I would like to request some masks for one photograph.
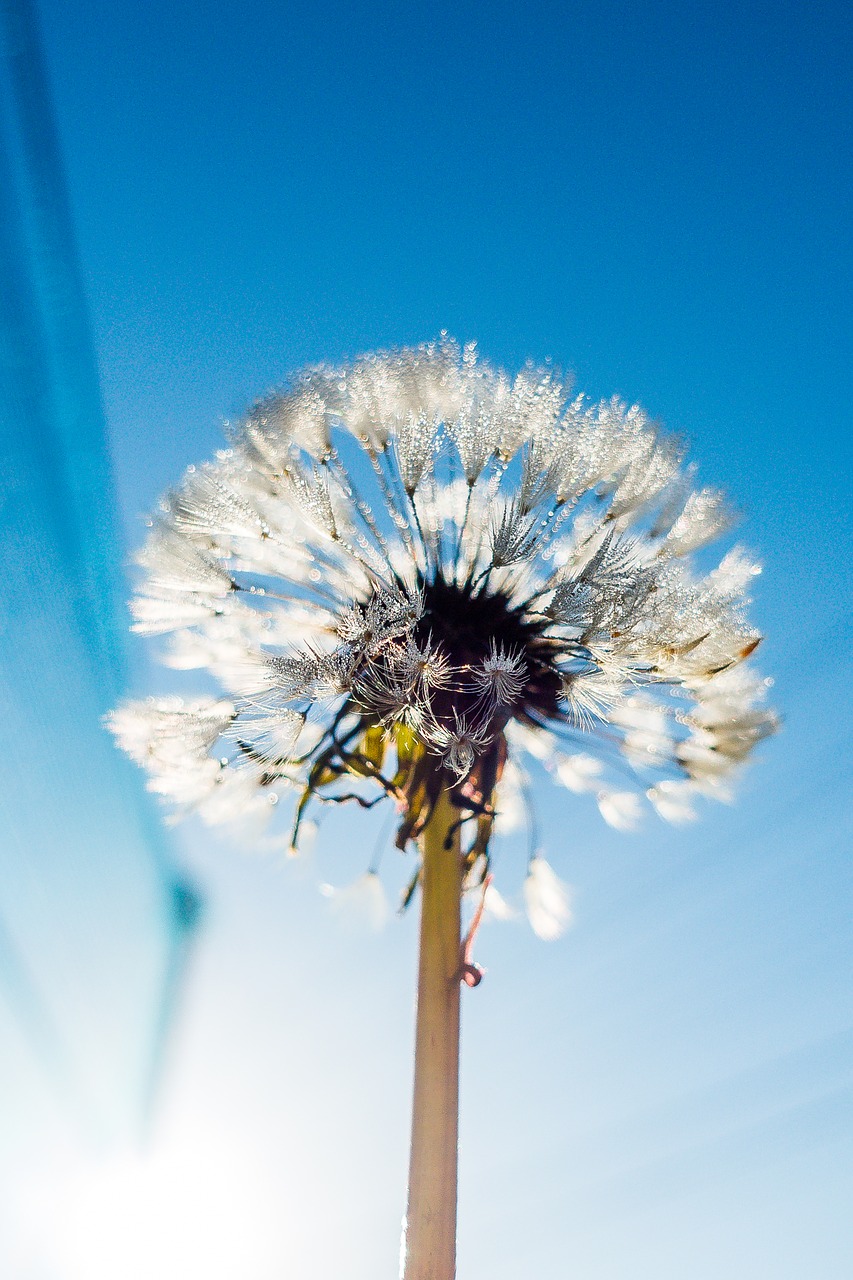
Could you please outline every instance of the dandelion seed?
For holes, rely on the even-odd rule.
[[[452,685],[454,676],[453,666],[450,660],[432,640],[431,636],[427,636],[419,645],[411,636],[407,638],[405,661],[414,681],[419,682],[428,690],[446,689]]]
[[[530,861],[523,889],[526,910],[530,924],[537,936],[546,941],[556,940],[569,927],[572,917],[570,894],[568,887],[558,878],[548,862],[537,854]]]
[[[346,923],[357,926],[363,924],[375,931],[381,930],[388,920],[390,913],[389,904],[380,878],[377,872],[371,870],[366,872],[349,885],[341,889],[337,889],[330,885],[321,886],[321,891],[330,899],[333,909]]]
[[[491,740],[488,726],[482,719],[470,718],[454,709],[454,719],[452,727],[445,726],[437,720],[426,724],[423,731],[426,741],[442,756],[446,767],[458,781],[467,776],[479,754],[488,746]]]
[[[516,912],[496,888],[492,882],[486,888],[484,898],[484,913],[486,917],[500,921],[507,921],[515,918]]]
[[[510,503],[499,516],[490,531],[493,564],[499,568],[529,559],[536,546],[535,522],[522,509],[517,500]]]
[[[579,793],[595,790],[603,769],[603,764],[599,759],[584,753],[577,753],[570,756],[557,756],[554,761],[556,776],[571,791]]]
[[[697,789],[694,784],[688,781],[663,780],[647,791],[648,798],[661,818],[675,825],[685,824],[695,820],[696,816],[694,801]]]
[[[492,638],[489,653],[471,673],[470,682],[473,689],[481,698],[495,707],[509,707],[520,698],[524,690],[526,673],[523,654],[519,651],[508,652]]]
[[[617,830],[626,831],[633,830],[639,823],[642,817],[642,805],[639,797],[635,792],[600,790],[597,795],[599,809],[606,822]]]

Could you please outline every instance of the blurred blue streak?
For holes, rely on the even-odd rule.
[[[136,775],[115,752],[101,722],[125,684],[120,550],[98,381],[34,15],[27,0],[1,0],[0,5],[0,453],[0,705],[4,734],[0,795],[0,1036],[8,1044],[0,1112],[14,1105],[16,1071],[31,1089],[35,1060],[48,1087],[89,1137],[110,1138],[136,1128],[150,1104],[200,902],[172,865]]]

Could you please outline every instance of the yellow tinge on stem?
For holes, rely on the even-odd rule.
[[[403,1280],[455,1280],[458,1144],[462,863],[457,811],[443,790],[423,834],[422,902],[417,1007],[413,1114]]]

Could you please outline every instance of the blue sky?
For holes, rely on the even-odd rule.
[[[488,926],[480,948],[487,981],[465,996],[460,1221],[460,1279],[612,1280],[847,1280],[853,1269],[849,1206],[853,1180],[853,1010],[851,1006],[850,642],[851,22],[846,6],[618,4],[425,6],[113,3],[41,0],[43,36],[101,379],[121,520],[130,547],[159,492],[220,445],[222,423],[303,363],[450,332],[506,366],[550,356],[593,395],[623,394],[689,437],[705,483],[724,484],[745,516],[738,536],[764,559],[755,607],[786,728],[745,776],[738,802],[681,831],[648,822],[640,835],[613,833],[582,798],[541,791],[544,842],[559,873],[576,887],[576,927],[548,948],[520,925]],[[351,935],[332,919],[315,881],[354,879],[369,861],[377,827],[335,814],[308,869],[248,858],[190,826],[172,839],[208,896],[156,1125],[144,1157],[116,1151],[85,1165],[67,1142],[31,1202],[55,1219],[56,1255],[31,1264],[22,1244],[20,1280],[94,1280],[126,1273],[129,1240],[152,1274],[181,1276],[371,1280],[394,1271],[404,1190],[416,921],[393,922],[381,936]],[[95,1247],[68,1224],[103,1221],[104,1211],[123,1230]],[[499,859],[508,893],[517,892],[524,868],[509,846]]]

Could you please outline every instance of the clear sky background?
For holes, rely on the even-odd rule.
[[[422,6],[40,0],[43,35],[103,390],[121,518],[131,548],[158,493],[221,444],[221,424],[301,364],[451,333],[507,367],[550,356],[594,396],[621,393],[690,438],[703,482],[726,486],[745,518],[737,536],[764,559],[753,613],[768,637],[762,658],[786,725],[744,777],[735,808],[705,808],[700,824],[676,831],[650,818],[634,836],[611,831],[588,800],[541,786],[542,843],[560,875],[576,887],[576,926],[559,944],[541,944],[521,920],[484,929],[479,954],[488,976],[464,1001],[459,1280],[848,1280],[853,1271],[853,1092],[850,577],[851,18],[842,4],[598,4]],[[15,1280],[371,1280],[395,1274],[406,1170],[416,922],[412,915],[374,936],[332,914],[316,883],[355,880],[372,857],[378,824],[338,812],[322,831],[310,866],[250,857],[191,825],[173,838],[207,900],[147,1149],[81,1153],[68,1137],[42,1146],[23,1176],[21,1232],[8,1262]],[[499,886],[517,900],[524,854],[509,841],[497,851]],[[392,895],[405,876],[396,853],[384,865]],[[138,671],[137,693],[165,678]]]

